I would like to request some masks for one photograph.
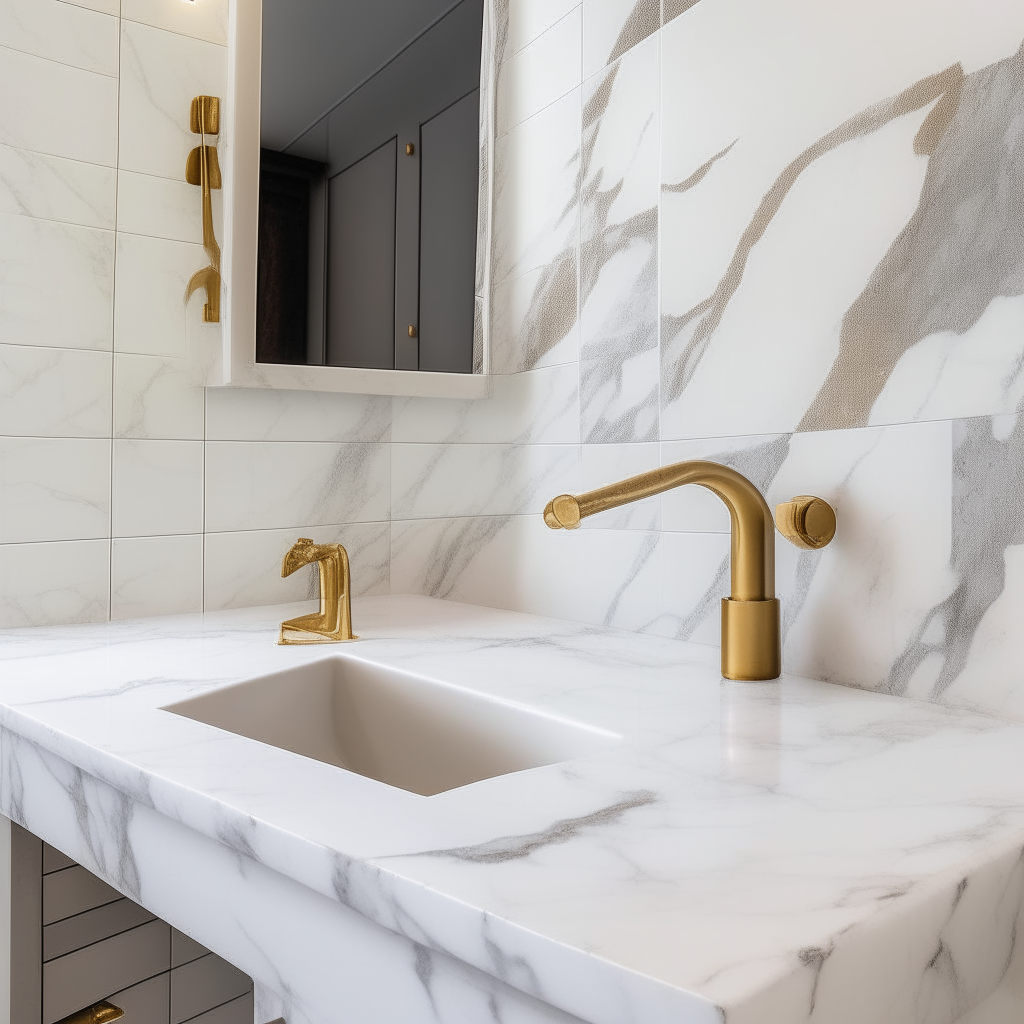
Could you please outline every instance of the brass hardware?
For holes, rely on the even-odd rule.
[[[801,495],[776,506],[775,519],[779,532],[798,548],[813,550],[825,547],[834,537],[836,530],[836,515],[831,505],[822,499],[813,496]]]
[[[57,1024],[108,1024],[123,1017],[125,1011],[106,1001],[101,1001],[86,1009],[71,1015],[61,1020]]]
[[[771,512],[758,489],[740,473],[719,464],[703,461],[689,461],[663,467],[578,496],[560,495],[546,505],[543,515],[546,524],[553,529],[576,529],[583,518],[687,484],[698,484],[712,491],[725,503],[731,515],[731,595],[722,600],[722,676],[737,680],[765,680],[777,678],[781,672],[781,647],[779,603],[775,596],[774,531]],[[820,529],[817,511],[812,516],[814,530]],[[820,546],[832,539],[830,534]]]
[[[407,331],[409,338],[416,338],[418,333],[415,325],[409,324]]]
[[[220,320],[220,299],[221,283],[220,266],[221,252],[214,233],[211,190],[222,188],[222,178],[216,147],[206,144],[206,135],[219,135],[220,99],[213,96],[198,96],[192,99],[190,110],[190,131],[201,135],[201,145],[191,150],[187,157],[185,177],[187,182],[202,187],[202,200],[203,247],[210,261],[210,265],[196,272],[188,282],[185,295],[186,303],[199,288],[205,288],[206,300],[203,309],[203,322],[217,324]]]
[[[406,154],[410,156],[414,155],[415,151],[415,145],[412,143],[407,143],[405,149]]]
[[[350,592],[351,582],[349,561],[346,549],[340,544],[317,545],[310,538],[300,538],[283,558],[281,574],[283,579],[304,566],[315,562],[318,566],[320,586],[320,611],[284,621],[281,625],[278,645],[301,645],[353,641],[359,638],[352,633]]]

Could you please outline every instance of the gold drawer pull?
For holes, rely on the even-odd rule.
[[[108,1024],[125,1016],[123,1010],[106,1001],[101,1001],[86,1009],[82,1010],[63,1019],[57,1024]]]

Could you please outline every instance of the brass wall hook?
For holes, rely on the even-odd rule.
[[[220,119],[220,98],[213,96],[196,96],[190,103],[190,131],[201,136],[201,145],[193,149],[187,157],[185,177],[187,182],[202,188],[203,245],[211,265],[196,272],[188,283],[185,295],[186,303],[199,288],[206,288],[206,301],[203,308],[203,322],[217,324],[220,320],[220,301],[221,281],[220,266],[221,252],[214,233],[211,189],[222,189],[222,178],[216,147],[206,143],[206,135],[219,135]]]
[[[350,565],[346,549],[340,544],[317,545],[310,538],[300,538],[283,558],[281,576],[286,577],[305,565],[316,563],[319,571],[320,591],[320,611],[284,621],[281,625],[278,645],[303,645],[353,641],[359,638],[352,632],[350,591],[351,587]]]

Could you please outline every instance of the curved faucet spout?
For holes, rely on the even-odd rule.
[[[318,545],[310,538],[300,538],[285,555],[282,562],[281,577],[287,577],[304,566],[314,563],[318,565],[320,588],[320,611],[283,622],[278,643],[283,644],[303,644],[348,641],[358,639],[352,632],[350,593],[351,589],[350,566],[346,549],[340,544]]]
[[[545,509],[544,520],[551,529],[576,529],[583,518],[687,484],[697,484],[715,493],[729,509],[731,520],[731,599],[735,601],[763,601],[775,598],[774,529],[771,511],[758,489],[744,476],[731,468],[708,461],[686,461],[654,470],[578,496],[562,495],[553,499]]]

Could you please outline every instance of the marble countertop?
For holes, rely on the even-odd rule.
[[[589,1022],[694,1022],[953,1021],[997,986],[1012,955],[1024,885],[1024,726],[919,702],[786,676],[774,683],[724,683],[714,648],[418,597],[363,598],[353,609],[360,643],[335,647],[277,647],[276,624],[309,605],[0,633],[0,727],[67,760],[136,800],[428,947],[445,952]],[[247,678],[335,655],[391,665],[607,730],[622,739],[589,756],[422,797],[162,711],[160,707]],[[2,769],[10,807],[17,807],[17,767],[5,751]]]

